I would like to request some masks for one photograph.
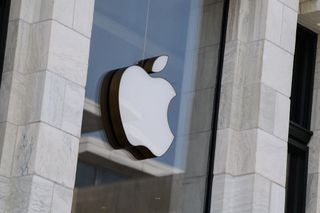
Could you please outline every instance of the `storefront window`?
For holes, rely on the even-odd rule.
[[[219,45],[223,6],[223,1],[208,0],[96,0],[93,25],[86,92],[86,97],[79,154],[79,159],[76,177],[76,188],[74,192],[73,213],[94,212],[129,212],[133,213],[166,212],[202,212],[204,207],[209,153],[209,145],[211,141],[211,129],[216,75],[219,52]],[[114,150],[110,144],[101,123],[99,99],[102,79],[108,72],[119,68],[131,66],[144,59],[155,57],[163,55],[168,56],[168,63],[162,72],[149,74],[154,78],[159,77],[168,81],[174,88],[176,95],[170,103],[168,110],[168,122],[175,139],[163,156],[142,160],[138,160],[125,150]]]

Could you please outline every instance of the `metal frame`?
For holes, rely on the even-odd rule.
[[[212,190],[214,174],[214,164],[216,144],[217,130],[218,124],[219,110],[221,91],[221,85],[223,69],[224,57],[226,39],[228,19],[229,9],[230,0],[224,0],[223,11],[222,24],[221,28],[220,43],[219,52],[218,67],[216,79],[216,84],[214,97],[213,110],[212,124],[211,131],[212,131],[211,136],[211,141],[209,147],[209,156],[207,169],[206,190],[205,194],[204,213],[210,213],[211,209]]]

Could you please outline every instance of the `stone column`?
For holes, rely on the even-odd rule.
[[[238,212],[277,213],[284,212],[286,175],[287,151],[291,86],[298,7],[298,0],[231,0],[230,4],[228,30],[223,74],[219,121],[217,137],[212,205],[212,212]]]
[[[75,178],[81,124],[89,54],[89,50],[94,4],[94,0],[11,0],[10,18],[3,76],[0,92],[0,170],[0,212],[57,212],[62,213],[71,211],[72,197]]]

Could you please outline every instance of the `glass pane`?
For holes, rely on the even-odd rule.
[[[80,187],[91,186],[95,184],[96,174],[96,168],[93,166],[89,164],[79,161],[77,167],[77,171],[78,175],[76,180],[75,187]]]
[[[88,79],[86,89],[86,98],[82,128],[82,135],[79,154],[79,159],[95,168],[97,172],[94,182],[91,186],[76,185],[74,195],[73,212],[77,213],[90,212],[129,212],[133,213],[166,212],[202,212],[204,204],[209,153],[215,84],[219,47],[223,1],[213,0],[96,0],[90,54]],[[102,127],[99,100],[102,80],[105,75],[113,70],[134,65],[144,59],[156,57],[167,54],[168,62],[164,69],[160,72],[149,74],[151,78],[161,78],[167,80],[175,90],[176,95],[170,103],[167,113],[170,129],[175,139],[164,154],[158,157],[142,160],[138,160],[125,150],[114,150]],[[89,177],[78,167],[76,182]],[[152,104],[164,105],[156,94],[152,98]],[[158,125],[156,120],[147,127],[154,132],[160,131],[151,128]],[[136,99],[142,100],[147,96],[143,94],[136,94]],[[159,138],[150,138],[151,143]],[[145,130],[138,129],[144,136]]]

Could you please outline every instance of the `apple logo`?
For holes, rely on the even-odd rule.
[[[168,121],[168,108],[171,101],[176,94],[174,89],[170,83],[162,78],[151,77],[149,74],[162,71],[165,67],[168,60],[168,56],[160,56],[152,58],[146,59],[133,66],[122,68],[109,72],[103,77],[100,95],[100,103],[102,123],[109,142],[114,149],[125,149],[131,153],[134,157],[140,160],[149,158],[162,156],[169,148],[173,141],[174,136],[170,129]]]

